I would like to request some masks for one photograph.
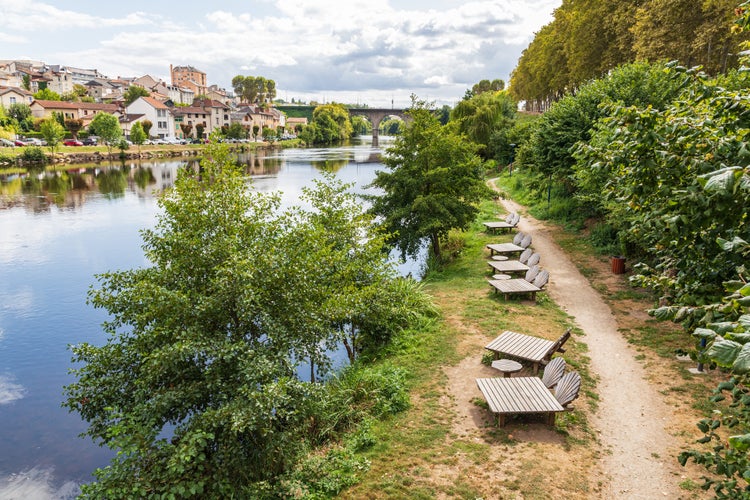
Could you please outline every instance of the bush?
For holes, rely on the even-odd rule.
[[[619,233],[617,229],[606,223],[598,223],[593,225],[590,232],[589,239],[592,244],[599,253],[609,255],[621,255],[623,252],[619,237]]]
[[[21,155],[22,161],[30,163],[39,163],[43,164],[47,162],[47,158],[44,152],[40,147],[33,146],[29,146],[24,148],[23,152]]]

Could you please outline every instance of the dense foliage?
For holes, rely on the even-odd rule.
[[[701,65],[706,72],[714,75],[738,66],[739,43],[748,38],[748,34],[730,30],[737,0],[713,0],[698,2],[691,0],[638,0],[583,2],[572,0],[565,0],[555,12],[553,21],[541,29],[523,54],[511,77],[510,91],[517,100],[526,100],[529,107],[539,110],[547,109],[549,104],[593,78],[600,78],[619,65],[636,61],[676,61],[689,67]]]
[[[608,224],[617,229],[626,246],[626,252],[641,259],[639,282],[659,292],[665,300],[694,305],[717,301],[722,291],[722,283],[736,275],[736,267],[742,263],[737,256],[727,255],[714,243],[719,238],[747,237],[749,230],[746,209],[750,194],[743,168],[750,156],[746,144],[750,112],[748,96],[750,80],[743,72],[734,72],[717,80],[676,68],[667,71],[684,89],[680,96],[664,108],[653,106],[612,107],[610,117],[600,121],[590,143],[580,145],[576,175],[581,195],[590,200],[598,199],[599,213],[603,213]]]
[[[352,136],[354,130],[348,110],[343,104],[331,103],[315,107],[313,113],[312,120],[308,126],[303,129],[299,136],[306,144],[319,144],[330,145],[348,139]]]
[[[479,152],[486,160],[493,156],[493,152],[490,148],[490,143],[493,135],[496,131],[509,128],[516,114],[516,103],[510,98],[506,92],[497,91],[474,92],[473,96],[460,101],[451,112],[450,119],[458,124],[459,131],[464,134],[472,141],[481,146]]]
[[[232,86],[236,95],[240,97],[243,102],[251,104],[266,104],[272,102],[276,95],[276,84],[274,80],[259,76],[249,76],[237,75],[232,80]]]
[[[344,186],[328,175],[302,197],[313,209],[279,210],[279,195],[252,191],[224,145],[209,145],[200,173],[181,171],[174,188],[159,201],[162,211],[155,229],[142,231],[149,267],[99,275],[99,286],[89,292],[92,305],[108,310],[112,318],[103,325],[109,340],[102,346],[84,344],[73,346],[76,382],[66,387],[66,407],[79,413],[89,424],[86,434],[96,441],[119,451],[111,465],[96,472],[97,482],[82,487],[85,498],[193,497],[198,498],[282,498],[302,490],[336,492],[365,464],[347,451],[318,456],[317,465],[302,459],[315,446],[325,443],[357,421],[402,410],[409,400],[404,394],[404,372],[389,367],[375,368],[369,378],[353,367],[323,386],[298,378],[300,364],[306,362],[320,375],[329,375],[331,362],[326,348],[345,341],[353,356],[388,342],[389,336],[433,309],[417,284],[397,277],[382,248],[383,235],[369,231],[372,225]],[[338,465],[325,472],[328,459]]]
[[[429,240],[432,253],[436,258],[441,259],[441,243],[452,229],[466,229],[479,212],[476,203],[492,194],[484,181],[484,171],[481,159],[477,154],[478,146],[457,131],[456,121],[442,126],[430,105],[412,96],[412,105],[407,113],[411,120],[407,123],[403,132],[388,149],[383,161],[389,170],[377,172],[373,185],[383,190],[383,194],[372,198],[372,213],[382,218],[382,224],[391,235],[391,243],[399,248],[403,256],[408,255],[416,256],[422,248],[425,238]]]

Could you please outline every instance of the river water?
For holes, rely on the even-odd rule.
[[[101,345],[105,340],[100,325],[106,318],[105,313],[86,304],[87,290],[96,283],[95,273],[146,266],[139,230],[154,227],[157,213],[156,195],[163,189],[170,187],[186,161],[143,162],[120,165],[74,165],[63,176],[38,171],[25,176],[0,176],[0,498],[46,499],[75,497],[80,483],[91,481],[93,469],[106,465],[113,454],[110,450],[96,446],[90,439],[78,437],[86,425],[78,416],[61,407],[62,387],[74,380],[67,372],[71,365],[69,345],[84,342]],[[325,170],[334,172],[357,192],[365,192],[376,171],[384,168],[378,156],[389,141],[380,138],[380,148],[372,147],[366,138],[356,144],[338,148],[277,150],[241,156],[257,190],[281,192],[283,205],[296,204],[302,189]],[[418,275],[420,269],[416,261],[400,265],[401,273]]]

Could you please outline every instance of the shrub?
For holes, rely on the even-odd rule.
[[[46,155],[40,147],[32,146],[28,147],[25,147],[21,157],[24,162],[33,163],[41,163],[43,164],[47,162]]]

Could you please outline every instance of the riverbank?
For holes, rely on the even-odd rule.
[[[674,348],[683,344],[684,335],[676,325],[656,322],[644,312],[652,305],[648,294],[628,286],[627,275],[612,274],[608,257],[596,255],[581,236],[533,219],[524,208],[505,199],[483,205],[479,220],[464,234],[465,244],[457,260],[441,271],[429,273],[424,282],[442,312],[444,320],[429,336],[429,348],[418,354],[422,363],[405,359],[404,364],[415,367],[412,409],[379,427],[380,446],[369,457],[373,467],[359,484],[341,496],[348,498],[706,498],[698,486],[703,471],[693,466],[679,467],[676,456],[680,449],[693,446],[700,434],[694,424],[702,417],[693,395],[710,393],[716,382],[713,374],[692,377],[689,365],[674,358]],[[574,329],[563,356],[569,367],[583,373],[582,390],[573,410],[559,416],[553,428],[532,417],[513,419],[504,427],[496,427],[474,379],[498,374],[484,363],[484,346],[505,328],[554,339],[569,326]],[[486,243],[510,240],[511,235],[486,235],[480,221],[492,220],[509,209],[522,211],[522,229],[534,235],[533,247],[543,253],[541,265],[552,273],[548,289],[536,301],[513,299],[507,301],[489,290]]]
[[[81,146],[77,147],[61,146],[53,153],[46,147],[39,147],[29,146],[8,148],[4,147],[0,148],[0,169],[5,169],[17,167],[24,168],[42,163],[39,158],[44,157],[47,165],[66,164],[95,163],[109,161],[167,158],[192,157],[200,156],[206,144],[187,144],[185,145],[154,145],[130,146],[127,150],[121,151],[117,148],[112,148],[111,152],[104,146]],[[270,142],[230,143],[231,149],[241,153],[254,151],[262,149],[272,149],[300,147],[302,142],[298,139]]]

